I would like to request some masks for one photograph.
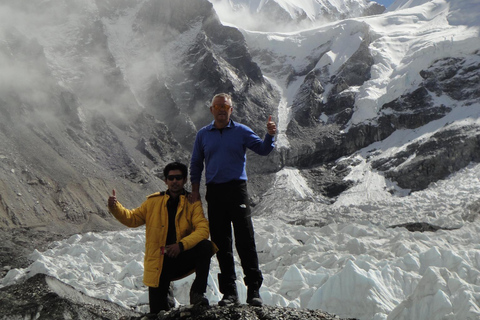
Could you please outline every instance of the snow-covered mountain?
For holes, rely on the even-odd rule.
[[[478,130],[475,121],[478,112],[479,36],[478,19],[469,13],[480,5],[472,0],[463,6],[443,1],[404,2],[398,1],[393,4],[399,9],[380,15],[339,21],[311,30],[292,33],[268,33],[244,31],[251,52],[265,74],[283,92],[278,115],[280,125],[279,146],[282,165],[300,169],[313,194],[326,196],[325,203],[360,181],[346,177],[348,167],[364,162],[369,169],[387,178],[383,188],[398,196],[421,190],[478,160]],[[278,203],[279,211],[291,212],[282,216],[293,216],[289,201]],[[280,173],[276,180],[289,179],[290,175]],[[264,211],[278,211],[272,208],[270,198]]]
[[[173,160],[188,162],[195,131],[212,120],[207,107],[214,92],[232,92],[235,104],[234,118],[263,134],[269,113],[273,115],[279,127],[276,151],[264,159],[249,153],[248,170],[262,263],[267,278],[262,295],[269,304],[315,308],[359,319],[474,319],[480,312],[478,293],[478,241],[471,235],[478,230],[479,197],[480,107],[480,3],[476,0],[397,0],[386,11],[369,1],[268,1],[146,0],[124,1],[95,0],[47,0],[39,2],[0,0],[0,226],[6,229],[26,227],[68,233],[117,228],[105,208],[105,200],[113,187],[126,206],[138,206],[147,194],[165,188],[159,174],[164,164]],[[49,272],[91,294],[105,294],[104,287],[96,287],[94,279],[104,279],[103,285],[114,283],[133,306],[145,300],[136,283],[141,259],[132,258],[131,265],[120,267],[99,248],[111,248],[109,237],[122,237],[118,234],[74,236],[50,252],[33,254],[36,264],[25,270],[11,270],[4,284],[38,272]],[[408,223],[429,223],[430,229],[445,229],[435,236],[387,228]],[[65,274],[78,252],[89,252],[76,265],[100,265]],[[213,282],[209,299],[219,298]],[[250,25],[251,20],[269,22],[264,25]],[[117,300],[117,293],[99,297]],[[103,274],[99,270],[111,270],[114,276]]]

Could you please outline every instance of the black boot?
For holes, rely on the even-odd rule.
[[[252,306],[261,306],[263,303],[259,293],[259,288],[258,284],[251,284],[253,285],[249,285],[247,291],[247,301],[246,299],[247,304],[251,305]]]
[[[193,292],[191,290],[190,295],[190,304],[194,306],[207,306],[209,305],[209,301],[208,298],[206,298],[205,294],[201,293]]]
[[[163,286],[158,288],[149,287],[149,296],[150,314],[157,314],[163,310],[168,311],[175,306],[175,301],[173,295],[173,290],[171,285],[169,283],[168,287]]]
[[[239,304],[238,293],[236,292],[231,292],[233,293],[228,293],[224,294],[222,300],[221,299],[218,303],[219,306],[228,306],[232,305]]]
[[[237,288],[235,282],[235,280],[231,281],[227,281],[227,280],[223,278],[221,274],[218,274],[219,286],[220,292],[224,293],[222,300],[218,302],[219,307],[220,306],[227,306],[240,303],[239,302]]]

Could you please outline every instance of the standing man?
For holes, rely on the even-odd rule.
[[[200,200],[199,190],[201,175],[205,165],[205,171],[207,190],[206,198],[208,205],[208,212],[212,241],[218,245],[219,250],[217,254],[220,270],[218,277],[220,291],[224,295],[219,304],[223,306],[238,303],[238,295],[235,281],[236,277],[232,244],[232,223],[235,237],[235,245],[240,258],[245,277],[244,281],[248,289],[246,303],[256,306],[262,305],[259,290],[263,281],[263,277],[259,267],[247,190],[246,159],[246,147],[261,155],[267,155],[274,149],[274,136],[276,132],[276,126],[270,116],[267,123],[268,132],[263,140],[248,127],[230,120],[230,116],[233,110],[231,96],[224,93],[214,95],[210,108],[214,121],[207,126],[200,129],[196,136],[191,162],[191,179],[192,187],[191,202]]]
[[[190,203],[187,198],[188,192],[183,188],[187,180],[188,170],[186,165],[176,162],[167,165],[164,169],[165,182],[168,188],[166,192],[158,192],[148,196],[146,201],[138,208],[131,210],[124,208],[118,201],[114,190],[108,201],[108,209],[120,222],[129,227],[137,227],[146,224],[146,236],[143,283],[149,287],[149,295],[150,313],[156,314],[162,310],[168,310],[173,306],[168,301],[168,294],[171,281],[187,276],[195,271],[196,277],[191,287],[190,294],[190,304],[195,305],[208,305],[210,301],[205,297],[211,257],[218,248],[208,240],[209,234],[209,224],[204,215],[201,202]]]

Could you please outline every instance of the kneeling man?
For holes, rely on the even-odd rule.
[[[146,236],[143,283],[149,287],[149,296],[150,312],[156,314],[162,310],[169,310],[172,306],[168,298],[170,282],[184,277],[194,272],[196,276],[190,291],[190,303],[194,305],[208,305],[209,301],[205,296],[211,256],[219,249],[209,240],[209,224],[204,215],[201,202],[190,203],[187,198],[188,193],[184,188],[187,178],[188,170],[186,166],[176,161],[167,165],[164,169],[165,182],[168,188],[166,192],[158,192],[148,196],[145,202],[138,208],[131,210],[124,208],[116,198],[115,189],[108,199],[108,207],[110,212],[123,224],[129,227],[137,227],[146,224]]]

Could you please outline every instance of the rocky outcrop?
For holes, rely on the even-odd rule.
[[[19,284],[6,287],[0,289],[0,319],[4,320],[57,319],[68,319],[89,320],[106,319],[117,320],[126,317],[134,317],[139,315],[139,314],[108,301],[92,298],[76,290],[72,287],[52,277],[42,274],[38,274]]]
[[[414,191],[425,189],[431,183],[442,179],[474,162],[480,162],[480,130],[475,126],[465,126],[461,127],[449,125],[439,129],[427,139],[413,142],[401,151],[391,157],[378,159],[372,163],[372,168],[385,172],[385,176],[398,183],[400,187]],[[477,79],[480,73],[479,54],[460,59],[450,58],[437,61],[429,68],[420,72],[425,81],[416,90],[383,106],[385,115],[380,118],[387,118],[396,128],[416,128],[446,115],[453,108],[433,103],[432,97],[445,95],[454,100],[463,101],[468,105],[470,101],[478,101],[480,94]]]
[[[354,163],[350,161],[342,161],[334,165],[330,164],[321,166],[311,169],[306,169],[302,171],[302,175],[308,182],[311,189],[316,191],[327,198],[334,198],[340,195],[344,191],[352,186],[354,182],[344,179],[350,172],[349,165]]]
[[[444,105],[435,105],[429,91],[424,86],[420,86],[419,88],[410,93],[406,94],[395,100],[386,104],[382,108],[382,118],[386,118],[395,128],[402,129],[412,129],[417,128],[437,119],[441,118],[451,111],[451,108]]]
[[[156,317],[131,318],[128,320],[145,320],[149,319],[168,320],[213,320],[217,319],[228,320],[244,319],[253,320],[292,320],[296,319],[309,320],[343,320],[334,315],[323,312],[319,310],[311,310],[287,308],[269,306],[253,307],[245,305],[237,306],[222,307],[218,306],[202,307],[182,307],[166,312],[162,312]]]
[[[262,73],[257,64],[253,62],[242,34],[235,28],[222,26],[216,15],[206,19],[195,41],[190,47],[183,61],[183,65],[192,66],[184,71],[193,82],[201,85],[196,85],[193,100],[198,101],[204,101],[203,105],[198,105],[188,112],[198,114],[198,108],[202,108],[202,115],[192,119],[197,128],[205,125],[213,120],[208,108],[214,93],[225,92],[232,94],[234,109],[232,119],[247,124],[262,136],[266,131],[266,122],[269,115],[273,113],[275,107],[280,99],[269,83],[264,80]],[[233,71],[236,77],[230,77]]]
[[[413,222],[411,223],[406,223],[397,225],[389,226],[389,228],[406,228],[408,231],[413,232],[435,232],[439,230],[454,230],[459,228],[450,228],[442,227],[423,222]]]
[[[304,167],[330,162],[355,151],[392,132],[382,133],[383,128],[371,129],[363,125],[351,128],[342,132],[350,121],[355,105],[355,91],[350,90],[351,87],[358,86],[362,84],[370,78],[370,69],[373,64],[373,59],[368,50],[368,45],[371,41],[368,35],[368,30],[364,29],[363,34],[364,39],[357,50],[343,66],[334,74],[330,74],[327,69],[314,69],[306,76],[296,96],[292,107],[293,111],[293,118],[287,129],[287,134],[292,143],[291,157],[288,165]],[[325,87],[330,88],[326,92]]]
[[[470,56],[462,58],[447,58],[436,61],[430,68],[421,71],[420,74],[424,80],[424,87],[438,96],[444,94],[458,101],[477,101],[480,97],[480,90],[478,83],[480,68],[480,64],[478,60],[480,53],[478,52]]]
[[[162,311],[157,315],[152,314],[144,315],[122,307],[114,303],[104,300],[90,297],[76,290],[72,287],[55,278],[42,274],[38,274],[28,279],[15,285],[0,288],[0,320],[66,319],[87,320],[107,319],[116,320],[146,320],[150,319],[165,320],[171,319],[180,320],[212,320],[216,319],[229,320],[241,319],[258,320],[292,320],[296,319],[309,320],[342,320],[338,317],[318,310],[297,309],[268,306],[254,307],[246,305],[239,305],[224,307],[215,305],[209,306],[181,306],[167,312]]]
[[[373,168],[384,172],[386,177],[398,183],[400,187],[414,191],[423,190],[431,183],[445,178],[451,174],[465,167],[471,163],[480,161],[480,130],[476,127],[458,129],[456,128],[448,128],[435,134],[429,140],[412,143],[403,151],[398,153],[391,157],[383,158],[372,163]]]

